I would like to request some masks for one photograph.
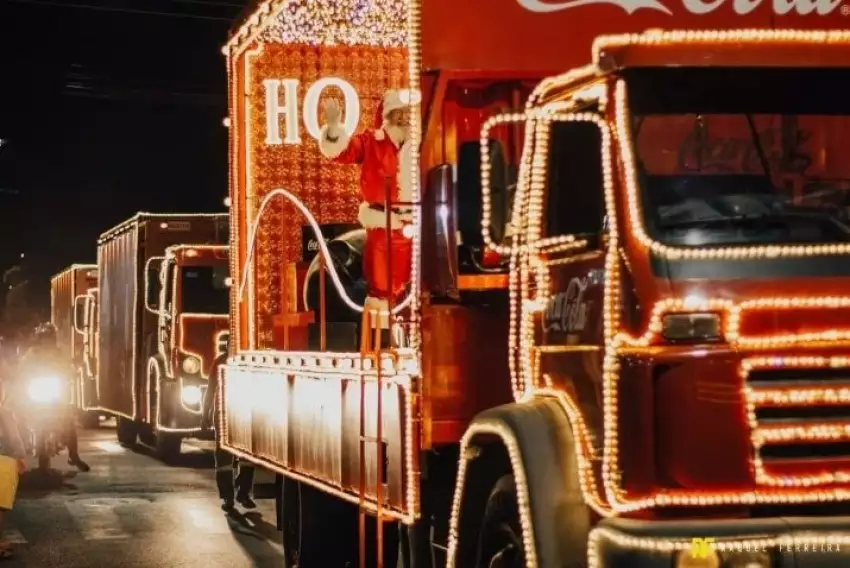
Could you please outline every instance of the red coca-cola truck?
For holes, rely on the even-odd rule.
[[[73,404],[81,411],[81,417],[86,426],[96,426],[98,419],[98,412],[86,413],[84,392],[85,380],[85,357],[84,353],[85,335],[84,323],[85,315],[85,299],[91,290],[97,289],[97,265],[74,264],[51,278],[51,321],[56,328],[58,345],[67,358],[74,374]]]
[[[96,400],[99,411],[118,417],[117,434],[120,443],[130,446],[139,440],[156,448],[161,457],[167,459],[179,453],[182,438],[211,436],[211,429],[202,427],[202,403],[210,370],[220,339],[219,329],[227,327],[228,294],[226,254],[211,245],[228,241],[228,214],[166,214],[140,213],[100,235],[98,246],[99,287],[96,298],[98,311]]]
[[[842,6],[829,1],[613,0],[603,3],[548,0],[377,0],[338,3],[270,0],[249,9],[225,49],[230,79],[232,319],[231,358],[222,369],[223,443],[233,454],[282,473],[284,566],[541,567],[755,568],[845,566],[850,542],[850,416],[848,412],[850,233],[846,147],[850,113],[850,40]],[[336,332],[368,310],[358,298],[362,234],[319,239],[320,258],[305,268],[300,232],[357,220],[359,167],[329,162],[319,150],[325,98],[339,100],[347,134],[378,128],[374,113],[387,88],[405,89],[413,106],[411,129],[413,203],[385,203],[385,208],[413,208],[411,282],[403,302],[391,307],[400,339],[376,349],[367,316],[358,333]]]

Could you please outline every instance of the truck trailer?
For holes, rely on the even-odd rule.
[[[73,403],[81,412],[81,419],[85,426],[97,426],[99,415],[96,411],[91,413],[85,412],[85,368],[84,353],[85,333],[82,327],[85,314],[85,306],[84,301],[90,290],[97,288],[97,265],[74,264],[51,278],[51,321],[57,330],[57,342],[73,370],[75,381],[73,392]]]
[[[210,428],[201,428],[201,407],[215,342],[219,339],[217,325],[193,320],[206,317],[227,318],[226,274],[222,277],[216,267],[221,264],[210,245],[226,243],[229,235],[228,214],[168,214],[140,213],[100,235],[98,246],[99,289],[97,294],[98,330],[96,395],[99,410],[117,417],[117,438],[122,445],[131,446],[138,441],[153,446],[165,460],[179,452],[182,439],[189,436],[203,437],[211,434]],[[209,259],[208,266],[197,263],[198,258]],[[164,367],[152,366],[162,360]]]
[[[534,0],[309,2],[273,0],[252,5],[224,48],[230,79],[231,326],[230,357],[221,370],[223,446],[235,455],[281,473],[285,566],[535,567],[769,568],[847,565],[850,542],[847,397],[849,283],[847,134],[850,39],[838,4],[815,2],[539,2]],[[362,233],[321,237],[325,225],[354,223],[358,215],[358,167],[333,163],[321,154],[323,99],[341,101],[346,135],[377,128],[374,113],[388,88],[404,90],[412,107],[410,133],[412,204],[386,200],[385,209],[413,208],[411,280],[404,300],[388,310],[402,337],[387,348],[372,336],[370,309],[357,299]],[[320,253],[305,269],[303,230],[316,234]],[[364,317],[353,339],[336,324],[352,320],[332,304]]]

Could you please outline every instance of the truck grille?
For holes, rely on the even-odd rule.
[[[823,485],[850,482],[850,358],[791,357],[745,360],[743,370],[746,402],[754,453],[753,463],[757,484],[793,486]]]
[[[228,354],[230,333],[229,331],[223,331],[218,337],[217,341],[216,350],[216,358]]]

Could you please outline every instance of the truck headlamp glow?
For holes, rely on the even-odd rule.
[[[184,373],[191,374],[195,374],[199,372],[201,366],[200,361],[197,357],[191,356],[187,356],[182,363],[182,369]]]
[[[181,390],[181,398],[184,404],[188,406],[196,406],[200,404],[203,396],[201,389],[197,386],[183,386]]]
[[[44,376],[31,379],[27,386],[27,391],[30,401],[37,403],[52,403],[59,402],[62,396],[63,386],[62,380],[58,377],[54,376]]]
[[[721,323],[720,316],[715,313],[676,313],[663,316],[662,324],[662,335],[665,339],[672,340],[699,341],[713,341],[721,338]]]

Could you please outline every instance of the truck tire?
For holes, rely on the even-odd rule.
[[[125,447],[130,448],[135,447],[137,439],[138,429],[136,422],[134,420],[123,417],[118,417],[116,432],[119,444]]]
[[[46,437],[42,431],[36,434],[35,446],[35,450],[37,458],[37,468],[39,472],[46,473],[50,469],[51,455],[50,455]]]
[[[180,456],[182,444],[182,436],[168,432],[160,431],[156,433],[155,452],[158,458],[166,463],[170,463]]]
[[[514,477],[509,474],[501,477],[495,484],[487,501],[479,535],[478,550],[476,568],[524,568],[526,564]]]
[[[356,566],[358,562],[358,552],[357,511],[355,506],[303,483],[283,478],[281,504],[282,512],[282,534],[284,553],[284,568],[295,568]],[[328,547],[327,534],[335,534],[334,544]]]

